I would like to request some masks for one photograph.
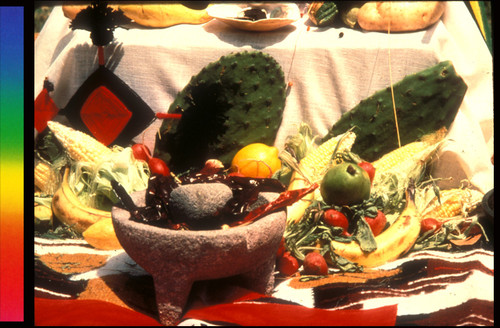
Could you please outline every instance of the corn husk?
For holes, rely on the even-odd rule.
[[[442,140],[438,142],[430,145],[423,150],[402,161],[396,166],[389,170],[384,172],[376,172],[372,187],[371,192],[374,197],[381,197],[386,205],[383,212],[388,214],[400,212],[405,207],[405,191],[411,180],[417,185],[423,182],[427,168],[433,159],[435,154],[446,140]]]
[[[121,184],[128,193],[146,189],[148,185],[150,171],[146,162],[134,159],[131,147],[127,147],[120,151],[116,151],[103,157],[97,163],[79,162],[75,162],[72,167],[68,182],[76,196],[84,205],[101,210],[109,211],[114,203],[119,202],[115,194],[111,185],[111,180],[115,180]]]

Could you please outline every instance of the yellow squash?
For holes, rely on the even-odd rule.
[[[95,248],[105,250],[114,250],[121,249],[122,247],[118,240],[116,236],[111,218],[105,218],[99,221],[98,221],[92,225],[86,230],[82,234],[84,238],[89,244]]]

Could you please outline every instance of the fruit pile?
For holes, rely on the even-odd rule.
[[[471,246],[483,236],[487,238],[478,219],[469,217],[482,199],[482,193],[466,187],[457,189],[438,191],[433,180],[426,180],[425,168],[444,141],[444,130],[440,130],[416,142],[407,145],[391,152],[372,163],[363,160],[350,151],[353,142],[344,136],[335,140],[328,151],[319,147],[311,151],[299,164],[307,163],[310,168],[298,164],[288,189],[300,187],[312,181],[321,181],[317,191],[288,207],[288,221],[282,244],[277,254],[277,269],[285,276],[300,274],[305,275],[326,275],[330,269],[352,272],[362,271],[364,267],[376,267],[392,261],[410,251],[425,249],[443,249],[452,250],[460,246]],[[319,152],[331,160],[326,166],[317,160],[312,165],[310,159],[317,157]],[[393,202],[400,194],[399,186],[394,181],[404,184],[403,201]],[[396,155],[400,160],[394,161]]]
[[[301,266],[305,275],[324,275],[333,268],[345,271],[358,271],[365,267],[374,267],[396,259],[412,249],[441,249],[473,244],[482,236],[480,223],[469,217],[483,195],[468,187],[447,191],[438,191],[435,181],[426,174],[426,169],[444,142],[447,131],[457,112],[467,87],[448,61],[403,79],[393,86],[394,96],[387,88],[362,101],[338,120],[325,137],[314,136],[306,123],[302,124],[281,151],[272,145],[281,122],[286,97],[284,75],[278,63],[270,56],[256,50],[226,55],[203,68],[177,96],[167,113],[158,113],[157,118],[163,120],[152,151],[139,142],[125,147],[107,147],[91,136],[51,121],[47,130],[39,135],[35,145],[36,235],[74,236],[83,239],[96,248],[115,249],[120,247],[113,230],[110,209],[135,191],[146,189],[158,197],[149,197],[149,204],[135,213],[134,219],[172,229],[197,229],[196,224],[171,220],[168,205],[173,190],[179,186],[209,180],[229,185],[233,194],[217,212],[238,215],[220,220],[211,229],[247,224],[272,211],[287,207],[287,227],[277,257],[277,267],[283,275],[295,275]],[[253,211],[247,209],[255,200],[255,191],[265,188],[281,193],[277,200]],[[393,96],[398,104],[399,130],[393,126]],[[444,212],[452,204],[455,211]]]

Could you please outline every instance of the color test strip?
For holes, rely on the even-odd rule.
[[[24,117],[24,7],[0,7],[0,169],[0,321],[24,321],[24,316],[24,218]]]

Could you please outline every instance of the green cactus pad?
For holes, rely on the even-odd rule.
[[[244,51],[226,55],[204,67],[197,75],[193,76],[188,84],[178,95],[169,108],[168,113],[182,113],[181,119],[176,121],[168,119],[164,120],[156,137],[154,155],[165,160],[173,172],[183,172],[189,169],[202,167],[206,160],[212,158],[221,160],[225,166],[229,166],[232,159],[237,151],[248,144],[258,142],[273,146],[281,121],[286,98],[284,75],[280,65],[269,55],[259,51]]]
[[[435,131],[444,126],[448,129],[454,120],[468,87],[463,80],[456,72],[450,61],[443,61],[434,66],[420,72],[407,76],[393,86],[400,137],[402,146],[419,139],[424,135]],[[390,86],[382,90],[363,100],[355,107],[341,116],[322,140],[323,142],[354,127],[357,137],[352,151],[367,161],[373,161],[398,147],[398,141]]]

